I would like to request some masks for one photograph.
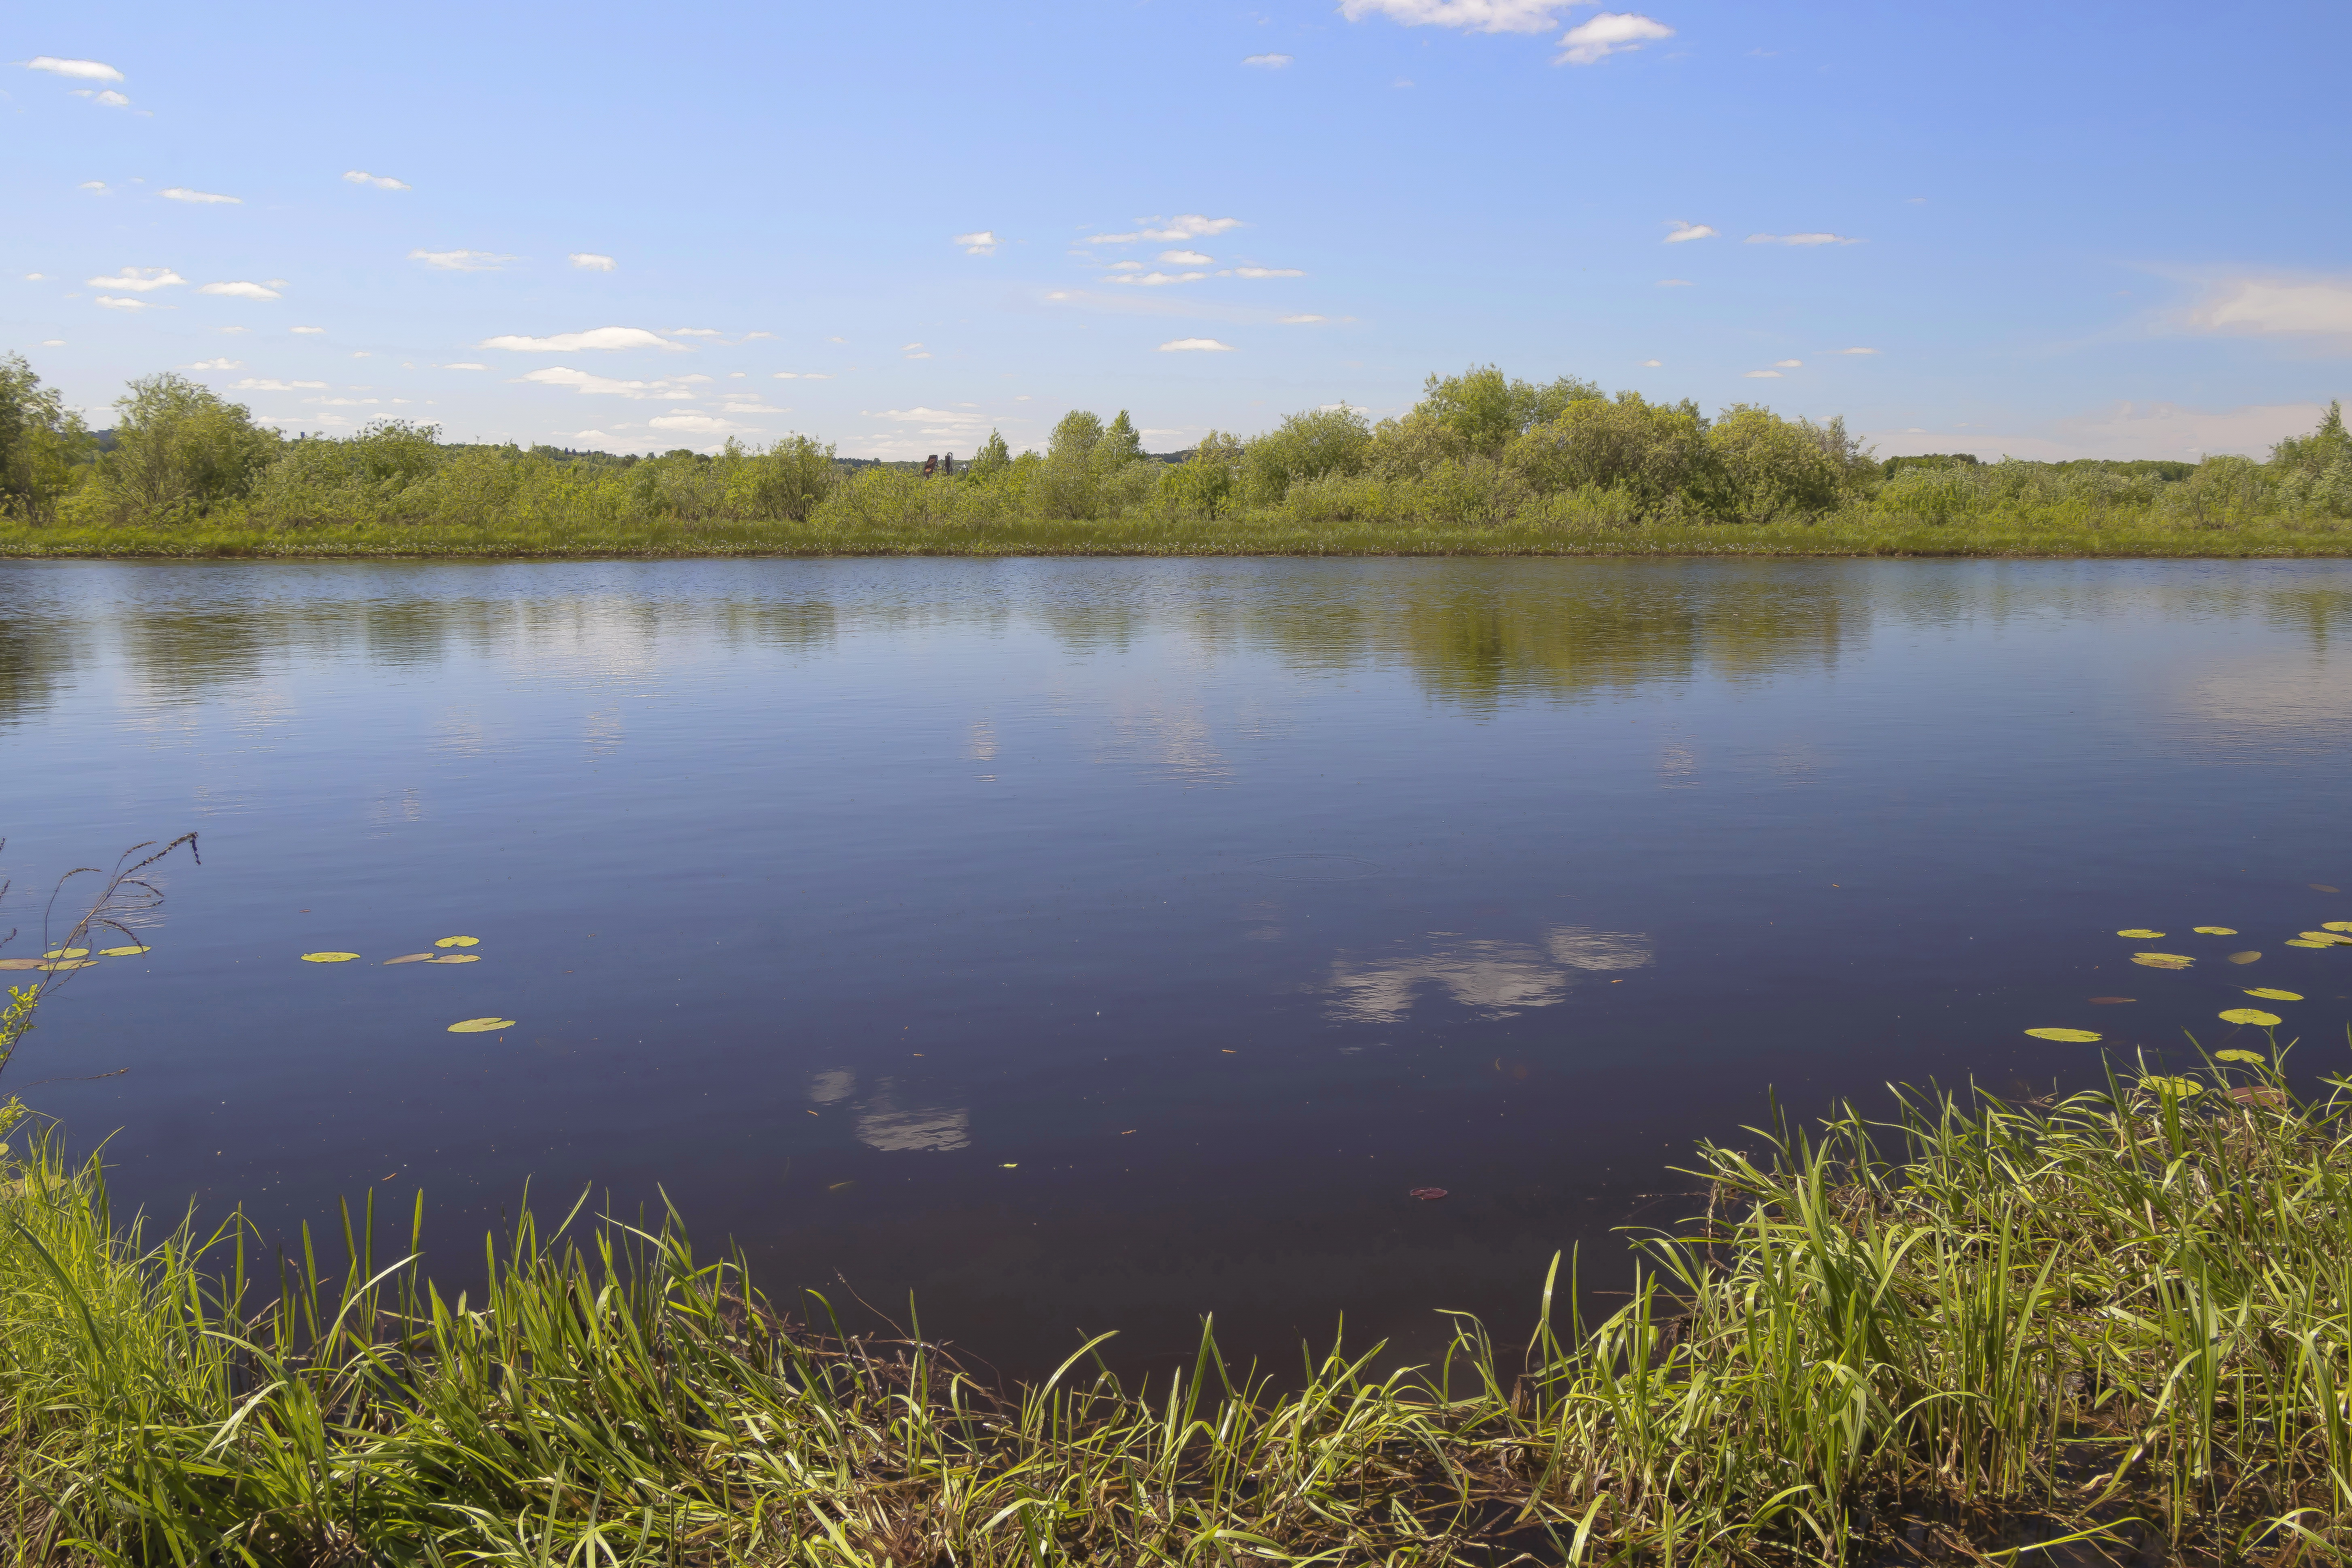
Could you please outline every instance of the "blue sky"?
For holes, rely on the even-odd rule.
[[[806,431],[866,457],[968,451],[992,428],[1034,446],[1066,408],[1129,409],[1156,450],[1342,400],[1383,416],[1411,405],[1425,374],[1491,361],[1531,379],[1571,373],[1649,395],[1846,417],[1886,452],[2145,457],[2263,450],[2352,384],[2352,204],[2346,201],[2347,9],[2338,5],[1794,5],[1642,0],[1637,11],[1519,0],[837,5],[134,6],[44,0],[0,23],[0,350],[17,349],[100,423],[128,376],[178,367],[286,428],[345,432],[380,416],[438,422],[449,437],[646,450]]]

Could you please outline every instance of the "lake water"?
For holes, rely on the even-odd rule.
[[[2027,1038],[2029,1026],[2095,1027],[2125,1055],[2219,1043],[2245,985],[2284,986],[2308,1066],[2342,1068],[2352,953],[2279,945],[2351,905],[2352,828],[2352,570],[2342,563],[1292,561],[0,565],[0,824],[26,955],[55,875],[141,840],[199,830],[204,865],[171,864],[146,954],[75,975],[5,1080],[89,1144],[109,1134],[118,1203],[218,1214],[238,1200],[277,1234],[344,1194],[427,1194],[439,1271],[459,1278],[525,1186],[559,1213],[585,1187],[629,1213],[668,1194],[709,1248],[739,1241],[772,1292],[809,1283],[898,1312],[1023,1372],[1113,1326],[1130,1363],[1187,1349],[1202,1312],[1240,1349],[1286,1356],[1303,1335],[1427,1342],[1444,1307],[1522,1329],[1549,1256],[1581,1242],[1611,1278],[1614,1226],[1678,1217],[1692,1142],[1902,1079],[2033,1091],[2090,1083],[2102,1048]],[[2148,926],[2199,963],[2179,973],[2133,967],[2117,929]],[[479,963],[381,965],[463,932]],[[446,1032],[479,1015],[515,1020],[490,1035]]]

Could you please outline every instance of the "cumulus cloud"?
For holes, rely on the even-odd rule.
[[[1244,66],[1268,69],[1281,69],[1294,63],[1294,56],[1279,53],[1265,53],[1244,57],[1242,62]]]
[[[79,79],[121,81],[125,79],[123,73],[110,65],[93,60],[66,58],[40,56],[25,62],[26,68]]]
[[[549,367],[530,372],[519,379],[521,383],[572,388],[584,395],[617,395],[634,399],[690,400],[695,395],[679,382],[669,380],[625,380],[604,377],[568,367]]]
[[[304,389],[323,389],[327,384],[317,380],[288,382],[275,379],[247,377],[233,384],[231,390],[283,392]]]
[[[118,276],[86,279],[89,287],[141,294],[185,283],[185,279],[168,268],[118,268]]]
[[[1159,352],[1234,352],[1232,345],[1227,345],[1214,339],[1195,337],[1174,340],[1159,345]]]
[[[418,248],[409,252],[409,258],[436,269],[465,271],[498,270],[518,258],[514,256],[468,249],[457,249],[435,252]]]
[[[681,413],[656,416],[648,421],[649,427],[657,429],[698,434],[720,435],[751,433],[750,428],[714,416],[696,413]]]
[[[1295,314],[1280,318],[1281,324],[1314,324],[1326,322],[1329,318],[1318,314]]]
[[[615,258],[608,255],[584,252],[569,253],[569,260],[573,268],[606,272],[616,270],[617,265]]]
[[[232,195],[199,191],[184,187],[174,186],[163,189],[159,193],[163,198],[186,203],[205,205],[241,205],[242,199]]]
[[[992,230],[982,230],[952,237],[952,243],[964,248],[966,255],[986,256],[993,253],[999,243]]]
[[[200,287],[198,292],[205,295],[229,297],[259,300],[276,300],[282,297],[278,289],[252,281],[236,280],[211,282]]]
[[[188,371],[230,371],[243,369],[242,363],[223,357],[206,361],[200,361],[180,368]]]
[[[1642,362],[1643,368],[1660,368],[1664,362],[1654,358]]]
[[[470,362],[457,362],[441,364],[440,368],[461,371],[487,371],[489,367],[485,363]]]
[[[24,275],[24,280],[30,282],[37,282],[47,280],[46,275],[37,272],[34,272]]]
[[[1171,249],[1160,253],[1158,259],[1164,264],[1184,267],[1204,267],[1213,264],[1213,258],[1198,251],[1186,249]]]
[[[861,411],[866,416],[885,418],[901,422],[931,425],[984,424],[985,418],[978,413],[950,410],[941,411],[919,405],[908,410]]]
[[[110,89],[92,92],[88,89],[80,89],[76,95],[89,97],[98,105],[112,108],[128,108],[132,101],[121,92]]]
[[[1174,274],[1154,270],[1147,272],[1125,272],[1114,273],[1106,279],[1109,282],[1115,284],[1153,287],[1201,280],[1209,275],[1198,270]]]
[[[2212,287],[2204,300],[2189,315],[2189,325],[2201,331],[2253,335],[2352,336],[2352,282],[2338,280],[2295,281],[2255,279],[2227,279]]]
[[[1799,247],[1811,247],[1861,243],[1857,239],[1826,232],[1811,232],[1783,236],[1761,233],[1752,234],[1743,242],[1748,244],[1778,244]]]
[[[1800,360],[1791,358],[1775,362],[1776,366],[1782,368],[1801,368],[1803,362]]]
[[[1571,8],[1570,0],[1344,0],[1339,11],[1349,21],[1360,21],[1370,16],[1384,16],[1404,26],[1440,26],[1489,33],[1533,33],[1546,31],[1555,25],[1557,12]]]
[[[105,193],[109,188],[105,182],[97,180],[91,180],[79,183],[79,189]]]
[[[1230,268],[1230,275],[1246,279],[1265,279],[1294,278],[1306,276],[1303,270],[1295,268],[1273,268],[1252,266],[1245,266]]]
[[[1670,244],[1696,240],[1717,237],[1718,232],[1711,226],[1702,224],[1693,224],[1678,219],[1668,220],[1665,226],[1670,231],[1663,242]]]
[[[1635,14],[1612,14],[1604,12],[1567,31],[1559,41],[1564,49],[1553,63],[1581,66],[1592,64],[1615,53],[1636,50],[1644,44],[1675,37],[1675,29],[1652,18]]]
[[[586,331],[540,337],[509,334],[492,337],[481,342],[478,347],[515,352],[565,353],[587,350],[611,351],[649,347],[681,352],[683,347],[652,331],[638,328],[609,326]]]
[[[1147,226],[1133,232],[1091,236],[1084,242],[1089,244],[1129,244],[1145,241],[1169,243],[1219,236],[1241,226],[1242,220],[1231,217],[1211,218],[1197,215],[1181,215],[1164,221],[1157,218],[1139,220]]]
[[[95,303],[103,308],[129,310],[137,310],[149,308],[150,302],[141,299],[124,298],[102,294],[95,297]]]
[[[292,333],[301,335],[315,335],[321,334],[326,331],[322,327],[297,325],[289,329]]]
[[[404,191],[412,188],[408,184],[394,177],[356,170],[345,171],[341,178],[346,182],[360,185],[386,190]]]

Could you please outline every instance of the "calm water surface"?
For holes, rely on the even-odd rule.
[[[1184,1348],[1204,1311],[1241,1348],[1286,1353],[1302,1334],[1427,1338],[1442,1306],[1521,1324],[1552,1252],[1684,1213],[1685,1152],[1768,1114],[1768,1090],[1803,1114],[1897,1079],[2033,1090],[2088,1082],[2099,1047],[2050,1046],[2021,1030],[2063,1024],[2176,1055],[2250,984],[2285,986],[2312,1064],[2342,1067],[2352,953],[2282,948],[2298,929],[2352,917],[2352,571],[2338,563],[1265,562],[0,565],[0,827],[26,954],[54,876],[139,839],[200,830],[205,864],[172,868],[150,954],[79,975],[8,1074],[85,1147],[110,1133],[118,1200],[167,1211],[243,1203],[272,1230],[330,1213],[336,1194],[425,1192],[451,1275],[525,1188],[561,1208],[585,1187],[630,1211],[667,1193],[707,1242],[741,1242],[771,1286],[845,1289],[1025,1371],[1109,1326],[1142,1362]],[[2185,973],[2132,967],[2116,929],[2148,925],[2200,963]],[[480,963],[379,966],[462,931]],[[482,1014],[517,1020],[497,1036],[445,1032]]]

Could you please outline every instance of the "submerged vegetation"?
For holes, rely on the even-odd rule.
[[[1820,425],[1741,404],[1706,416],[1694,403],[1661,404],[1566,376],[1540,386],[1486,367],[1429,380],[1418,405],[1376,424],[1347,405],[1305,411],[1249,439],[1213,432],[1188,453],[1148,457],[1128,416],[1067,415],[1043,450],[1013,454],[996,434],[955,474],[927,477],[910,465],[850,464],[809,437],[647,458],[442,443],[437,427],[386,419],[345,438],[287,437],[256,424],[247,409],[173,374],[133,382],[103,450],[20,358],[0,362],[0,554],[1419,553],[1566,552],[2226,554],[2335,553],[2352,547],[2352,438],[2334,405],[2314,433],[2280,444],[2267,461],[2221,456],[2196,464],[1979,462],[1967,457],[1875,460],[1837,419]]]

